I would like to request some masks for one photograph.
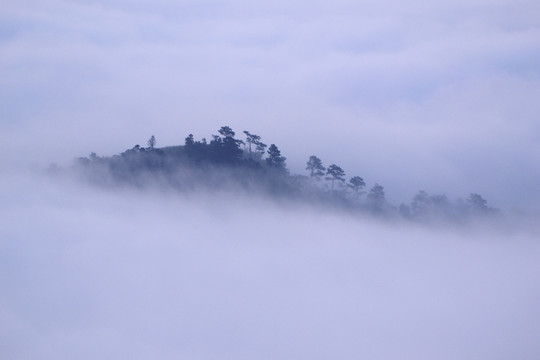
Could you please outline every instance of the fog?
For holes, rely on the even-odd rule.
[[[41,178],[4,176],[0,191],[2,197],[0,236],[0,325],[2,358],[11,359],[177,358],[196,359],[296,359],[300,358],[443,359],[533,359],[539,355],[540,248],[537,233],[517,230],[503,232],[489,228],[457,229],[435,229],[398,222],[391,223],[293,204],[226,194],[181,194],[160,190],[102,189],[55,178]]]
[[[420,1],[413,4],[390,0],[321,2],[259,1],[255,4],[244,1],[217,2],[213,1],[72,1],[47,0],[8,2],[1,7],[0,48],[0,140],[3,145],[2,164],[19,165],[22,160],[40,165],[48,162],[69,163],[74,156],[115,154],[156,135],[159,146],[180,144],[190,132],[197,138],[208,137],[224,124],[239,132],[246,129],[279,146],[295,173],[301,173],[310,154],[319,156],[325,164],[337,163],[350,175],[360,175],[371,185],[377,182],[385,186],[389,198],[396,203],[409,201],[418,190],[447,194],[452,198],[477,191],[486,197],[495,208],[538,209],[540,173],[539,123],[540,71],[537,59],[540,55],[539,3],[533,0],[471,1]]]
[[[97,1],[32,0],[4,2],[0,8],[0,332],[1,359],[72,359],[121,358],[140,359],[537,359],[540,353],[540,231],[539,227],[540,135],[540,2],[532,0],[466,1],[290,1]],[[183,144],[187,134],[209,139],[223,124],[260,135],[266,144],[277,143],[291,173],[307,175],[306,162],[312,154],[344,168],[347,178],[363,176],[367,189],[381,183],[391,204],[409,203],[418,190],[447,195],[451,201],[477,192],[502,213],[501,221],[474,222],[465,226],[422,225],[400,219],[385,219],[284,199],[224,190],[179,192],[165,186],[100,188],[68,177],[51,177],[43,171],[53,162],[66,169],[81,155],[112,156],[156,136],[159,147]]]

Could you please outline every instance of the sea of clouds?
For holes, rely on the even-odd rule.
[[[180,195],[169,191],[111,190],[94,188],[67,180],[5,176],[0,187],[0,325],[0,352],[5,359],[93,359],[97,358],[166,359],[326,359],[330,358],[351,359],[534,359],[540,352],[538,337],[540,330],[540,281],[538,232],[515,230],[429,228],[365,218],[293,204],[281,204],[269,199],[250,199],[229,193]]]
[[[468,1],[257,1],[96,1],[31,0],[4,2],[0,8],[0,325],[0,359],[85,359],[108,358],[151,359],[537,359],[540,353],[540,249],[538,224],[540,169],[540,64],[540,2],[534,0]],[[309,155],[318,155],[326,166],[336,162],[350,176],[362,176],[369,187],[381,183],[391,203],[409,202],[418,190],[455,197],[479,193],[508,216],[508,223],[457,228],[430,227],[371,219],[262,198],[250,199],[238,194],[177,194],[168,190],[100,189],[43,175],[43,169],[53,162],[65,167],[77,156],[117,154],[156,135],[158,146],[181,144],[189,133],[209,139],[223,125],[261,135],[265,143],[277,143],[293,173],[303,173]]]

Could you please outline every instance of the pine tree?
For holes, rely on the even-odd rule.
[[[147,144],[150,149],[154,149],[154,148],[156,144],[156,140],[154,135],[153,134],[149,140],[148,140]]]
[[[268,154],[266,161],[269,166],[278,169],[285,169],[285,162],[286,158],[282,156],[279,150],[275,144],[271,144],[267,152]]]
[[[334,181],[340,181],[342,184],[345,180],[345,177],[344,179],[345,173],[341,167],[340,167],[335,164],[331,164],[327,169],[326,174],[330,176],[325,179],[333,181],[332,182],[331,188],[333,191],[334,185]]]
[[[308,159],[306,170],[310,171],[310,177],[313,179],[320,180],[320,179],[325,173],[326,168],[323,166],[321,160],[317,157],[313,155]]]

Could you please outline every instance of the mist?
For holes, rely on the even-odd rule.
[[[540,264],[540,187],[540,102],[540,2],[531,0],[399,2],[395,1],[257,1],[106,1],[33,0],[4,3],[0,9],[0,325],[0,358],[5,359],[93,359],[97,358],[164,359],[537,359],[540,353]],[[209,139],[224,124],[240,133],[247,129],[280,146],[291,174],[306,175],[306,161],[313,155],[366,180],[366,189],[381,183],[392,206],[410,202],[418,191],[447,195],[451,202],[472,193],[481,193],[502,217],[462,225],[417,223],[398,218],[379,217],[264,193],[239,191],[233,187],[178,190],[157,180],[140,187],[119,183],[109,186],[94,186],[80,176],[51,176],[45,169],[71,169],[75,159],[96,152],[98,157],[112,157],[155,135],[159,148],[181,145],[188,134]]]
[[[67,165],[76,156],[115,154],[155,135],[160,146],[179,144],[191,132],[199,139],[223,125],[260,134],[280,146],[294,172],[301,173],[310,154],[319,156],[325,163],[337,163],[348,173],[385,185],[388,197],[395,203],[409,201],[419,189],[432,193],[446,192],[452,198],[473,192],[484,194],[496,208],[538,211],[540,172],[539,128],[538,123],[540,87],[538,62],[540,38],[537,1],[440,1],[409,4],[393,1],[371,1],[307,2],[259,1],[256,6],[244,1],[222,2],[118,1],[49,1],[8,3],[0,9],[3,24],[0,30],[0,93],[2,164],[13,166],[54,162]]]
[[[0,236],[0,310],[3,358],[10,359],[54,359],[112,357],[143,359],[152,357],[212,359],[233,358],[289,359],[304,358],[426,358],[449,359],[476,358],[505,359],[510,358],[533,359],[538,353],[540,283],[538,234],[525,231],[502,231],[486,228],[451,230],[380,221],[320,209],[227,193],[207,195],[127,188],[114,190],[93,187],[66,179],[28,177],[3,179]]]

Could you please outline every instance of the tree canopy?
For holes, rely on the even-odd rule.
[[[154,148],[156,144],[156,140],[154,135],[152,135],[148,141],[147,144],[150,149],[154,149]]]
[[[313,179],[320,180],[323,175],[324,177],[326,168],[322,165],[322,161],[316,156],[312,155],[308,160],[306,170],[310,171],[310,177]]]
[[[350,178],[348,186],[357,194],[361,191],[364,186],[366,185],[363,179],[364,178],[362,178],[358,176],[353,176],[355,177]]]
[[[285,168],[285,162],[286,158],[282,156],[280,151],[276,145],[275,144],[271,144],[267,152],[268,152],[268,156],[266,160],[267,164],[272,168],[284,170]]]
[[[333,190],[335,181],[338,181],[342,183],[345,182],[345,173],[342,168],[336,165],[337,164],[331,164],[327,169],[326,174],[329,175],[326,179],[331,181],[331,189]]]
[[[461,221],[467,217],[480,215],[484,216],[493,215],[498,212],[487,205],[487,201],[479,193],[471,193],[466,200],[451,201],[444,195],[430,195],[424,191],[417,192],[410,204],[401,204],[398,210],[386,201],[384,187],[375,182],[365,196],[361,196],[366,185],[364,178],[353,175],[345,185],[345,171],[334,163],[326,168],[318,156],[310,155],[305,165],[309,176],[291,175],[286,167],[286,158],[275,143],[268,147],[261,141],[261,137],[246,130],[242,132],[246,137],[245,142],[235,138],[235,133],[231,127],[223,125],[209,143],[203,138],[197,141],[191,132],[184,140],[184,145],[156,148],[156,139],[153,134],[147,142],[148,148],[137,145],[122,153],[111,157],[97,156],[94,152],[88,158],[80,158],[77,164],[84,169],[84,173],[97,182],[110,181],[144,186],[151,178],[159,178],[159,183],[167,183],[179,189],[202,187],[217,189],[234,184],[244,189],[261,189],[275,196],[285,196],[343,206],[360,211],[369,210],[372,214],[381,215],[394,213],[410,220],[422,222],[434,221],[434,219],[449,219],[453,221]],[[318,182],[326,175],[325,179],[330,182],[330,186]],[[339,191],[334,191],[337,183]]]

